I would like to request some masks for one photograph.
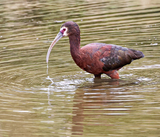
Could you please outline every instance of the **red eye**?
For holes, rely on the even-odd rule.
[[[66,28],[63,28],[60,32],[63,34],[66,30]]]

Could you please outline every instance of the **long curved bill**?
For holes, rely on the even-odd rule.
[[[60,32],[59,32],[51,44],[48,50],[46,58],[46,59],[47,64],[49,60],[49,56],[51,51],[54,46],[63,36],[64,35]]]

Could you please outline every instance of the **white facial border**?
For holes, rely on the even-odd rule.
[[[68,28],[67,27],[63,27],[59,30],[63,32],[63,36],[68,36],[67,32],[68,30]],[[65,29],[64,33],[63,30],[63,29]]]

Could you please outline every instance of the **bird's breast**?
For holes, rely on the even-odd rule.
[[[99,54],[95,52],[95,53],[87,51],[88,52],[83,52],[83,55],[81,61],[82,62],[81,65],[83,66],[78,66],[81,68],[86,71],[90,73],[96,74],[101,73],[103,64],[99,59]]]

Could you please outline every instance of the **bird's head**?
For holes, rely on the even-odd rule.
[[[61,27],[59,32],[51,44],[48,50],[46,58],[46,62],[48,63],[50,53],[55,44],[59,41],[62,37],[67,36],[69,37],[73,35],[79,35],[80,33],[79,27],[76,23],[72,21],[67,21],[69,22],[65,22]]]

